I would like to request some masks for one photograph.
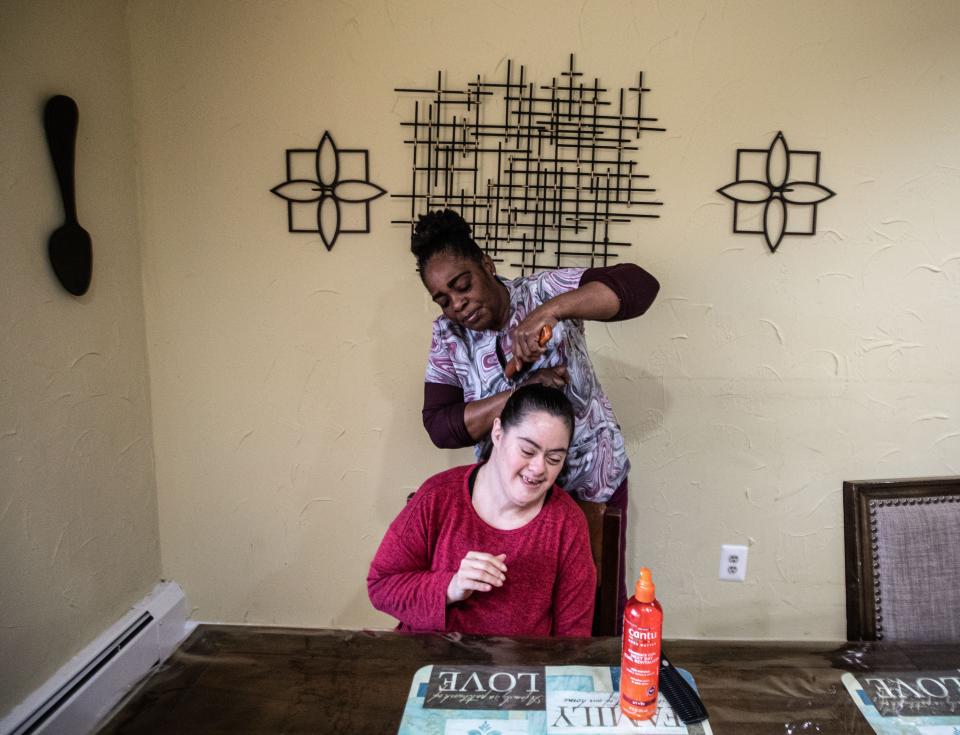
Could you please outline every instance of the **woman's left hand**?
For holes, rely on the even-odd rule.
[[[546,302],[532,311],[514,328],[512,344],[513,358],[524,363],[533,363],[546,351],[546,347],[540,346],[539,340],[542,329],[547,326],[553,329],[558,322],[558,320]]]

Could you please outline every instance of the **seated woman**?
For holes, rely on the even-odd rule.
[[[401,620],[398,630],[456,632],[496,635],[590,636],[596,581],[585,517],[574,501],[554,482],[564,464],[574,426],[573,407],[561,391],[536,383],[516,389],[493,424],[491,456],[486,463],[449,469],[427,480],[390,526],[372,562],[367,581],[369,595],[374,607]]]

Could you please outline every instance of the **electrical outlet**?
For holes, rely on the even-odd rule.
[[[748,550],[748,546],[738,545],[722,545],[719,569],[719,577],[721,580],[741,582],[745,580],[747,564]]]

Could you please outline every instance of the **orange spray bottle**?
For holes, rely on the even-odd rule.
[[[657,707],[663,610],[655,598],[655,589],[650,570],[644,567],[636,584],[635,594],[627,603],[624,615],[620,688],[622,713],[633,720],[651,719],[655,714]]]

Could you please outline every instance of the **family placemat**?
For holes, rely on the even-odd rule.
[[[414,675],[398,735],[518,735],[578,735],[630,733],[637,735],[713,735],[708,722],[687,726],[682,723],[661,694],[655,716],[649,721],[632,722],[621,714],[619,703],[619,667],[586,666],[491,666],[431,665],[420,668]],[[681,670],[687,680],[694,683],[689,674]]]

